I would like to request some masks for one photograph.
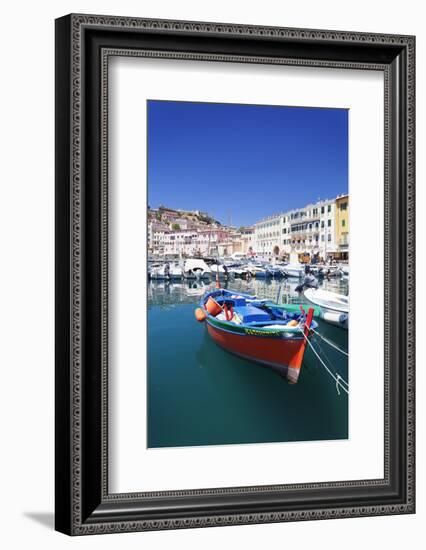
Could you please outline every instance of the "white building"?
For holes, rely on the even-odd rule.
[[[148,237],[148,250],[151,252],[163,254],[164,250],[166,236],[170,228],[165,224],[157,221],[153,221],[148,223],[148,229],[147,233]]]
[[[335,199],[327,200],[307,205],[302,208],[293,210],[263,219],[255,224],[255,251],[258,255],[279,257],[286,256],[294,251],[300,254],[309,254],[311,257],[316,254],[325,259],[337,251],[335,240]]]
[[[169,255],[177,255],[181,256],[194,255],[196,251],[197,232],[193,230],[182,230],[177,231],[170,231],[165,235],[164,242],[164,254]]]

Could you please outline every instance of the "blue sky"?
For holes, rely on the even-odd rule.
[[[234,226],[250,225],[266,216],[348,192],[348,110],[335,109],[162,101],[148,100],[148,203],[153,209],[161,204],[174,208],[206,211],[225,225],[231,221]]]

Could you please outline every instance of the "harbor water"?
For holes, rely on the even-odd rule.
[[[214,282],[159,282],[149,281],[148,286],[148,367],[147,372],[148,410],[147,419],[148,447],[171,447],[348,439],[348,395],[338,387],[308,345],[306,351],[298,383],[292,386],[272,370],[235,356],[217,346],[208,334],[204,323],[198,323],[194,317],[194,311],[204,293],[214,287]],[[295,291],[299,280],[252,280],[248,282],[237,279],[221,285],[226,288],[252,294],[281,303],[306,303],[304,297]],[[329,369],[349,382],[348,358],[315,335],[312,343]],[[342,350],[348,352],[348,331],[319,320],[318,332]],[[321,288],[344,294],[348,294],[348,280],[343,277],[322,282]]]

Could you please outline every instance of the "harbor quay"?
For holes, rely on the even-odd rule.
[[[157,208],[148,208],[148,253],[150,257],[159,258],[219,257],[248,258],[261,258],[271,260],[286,261],[296,256],[301,263],[337,261],[343,263],[349,262],[349,194],[342,194],[331,199],[319,200],[298,208],[278,213],[256,221],[250,226],[237,228],[231,225],[221,224],[206,212],[198,211],[179,210],[161,206]]]

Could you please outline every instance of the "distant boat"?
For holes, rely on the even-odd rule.
[[[215,277],[218,275],[220,279],[225,279],[233,277],[233,273],[231,271],[226,265],[222,264],[211,264],[210,267],[211,273],[212,271],[212,276]]]
[[[250,266],[250,271],[252,275],[253,276],[257,278],[272,278],[272,272],[265,265],[259,264],[254,264]]]
[[[296,278],[302,278],[305,272],[305,266],[301,264],[296,263],[294,264],[289,264],[285,265],[282,269],[286,276],[289,277]]]
[[[203,259],[190,258],[190,259],[185,260],[183,270],[183,275],[185,279],[194,279],[209,278],[212,276],[212,272],[210,268],[207,264]]]
[[[273,369],[277,371],[291,383],[297,383],[299,376],[306,345],[312,329],[317,329],[317,324],[313,319],[314,309],[310,307],[308,312],[302,310],[290,312],[252,296],[222,289],[206,293],[200,302],[200,306],[195,312],[197,320],[206,322],[208,333],[217,344],[226,350],[243,358]]]
[[[290,254],[290,262],[282,267],[284,273],[286,277],[295,278],[302,278],[305,273],[305,265],[299,262],[299,256],[294,250]]]
[[[183,271],[181,266],[177,263],[167,262],[161,266],[156,267],[152,267],[149,271],[149,277],[153,280],[177,280],[182,279],[183,275]]]
[[[304,291],[304,295],[307,300],[315,305],[320,307],[321,310],[320,317],[326,321],[337,326],[347,329],[349,324],[349,297],[344,295],[320,289],[309,288]]]

